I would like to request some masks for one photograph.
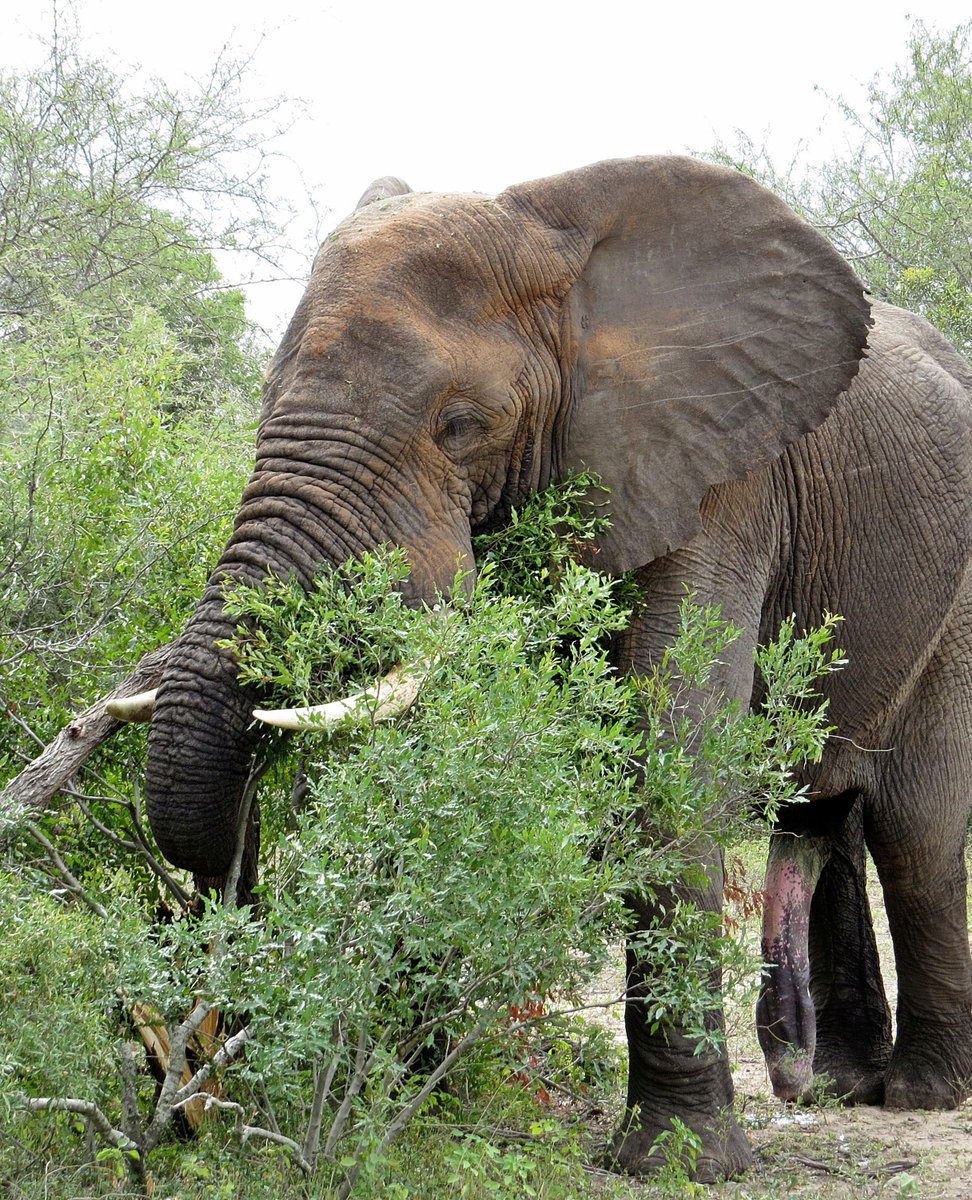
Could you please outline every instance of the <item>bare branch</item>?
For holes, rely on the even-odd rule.
[[[54,845],[32,821],[27,821],[24,826],[35,840],[43,847],[61,878],[70,892],[84,903],[97,917],[107,920],[108,913],[101,904],[87,893],[83,886],[66,865],[57,849]]]
[[[241,1130],[241,1140],[244,1145],[251,1137],[258,1137],[275,1144],[283,1146],[291,1152],[294,1162],[307,1177],[312,1176],[314,1168],[304,1156],[301,1146],[294,1140],[281,1133],[254,1126],[244,1125]]]
[[[75,1113],[84,1116],[107,1142],[124,1152],[141,1156],[140,1147],[126,1134],[113,1126],[99,1106],[93,1102],[70,1097],[38,1097],[26,1099],[27,1107],[32,1111],[62,1111]]]
[[[55,797],[64,790],[93,751],[122,725],[108,715],[105,706],[109,700],[143,691],[159,682],[171,648],[166,645],[144,656],[135,671],[108,695],[102,698],[71,721],[41,753],[9,783],[0,795],[0,850],[6,845],[28,812],[40,813],[52,807]]]
[[[423,1085],[386,1126],[375,1152],[379,1155],[398,1137],[421,1106],[451,1070],[458,1058],[482,1038],[486,1030],[484,1024],[478,1024],[452,1047],[450,1051],[428,1076]],[[362,1158],[358,1156],[336,1193],[337,1200],[347,1200],[361,1171],[363,1164]]]

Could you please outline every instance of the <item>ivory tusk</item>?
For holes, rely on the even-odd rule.
[[[115,719],[124,723],[148,722],[151,718],[158,688],[124,697],[118,697],[108,700],[105,705],[106,712]]]
[[[421,688],[423,673],[415,668],[397,667],[368,688],[347,698],[315,706],[275,710],[253,710],[254,718],[279,728],[291,730],[316,730],[328,732],[347,720],[363,716],[373,721],[389,719],[405,711],[416,699]]]

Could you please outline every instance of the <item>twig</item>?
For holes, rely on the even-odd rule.
[[[46,748],[46,745],[41,738],[20,716],[12,706],[6,705],[6,715],[26,733],[42,750]]]
[[[125,809],[132,824],[137,840],[133,841],[124,837],[99,820],[89,808],[88,798],[69,786],[66,790],[75,801],[87,820],[104,836],[122,848],[137,854],[168,890],[179,907],[185,909],[189,903],[189,897],[153,852],[139,820],[137,808],[130,802],[124,799],[114,800],[106,797],[107,802],[115,804]]]
[[[140,1147],[124,1132],[114,1127],[101,1109],[96,1103],[71,1097],[36,1097],[27,1099],[27,1108],[32,1111],[63,1111],[75,1113],[83,1116],[93,1125],[105,1141],[126,1153],[141,1156]]]
[[[366,1017],[362,1021],[356,1051],[354,1074],[347,1086],[340,1106],[329,1131],[323,1150],[324,1157],[330,1159],[346,1123],[354,1100],[366,1081],[368,1073],[374,1061],[375,1054],[367,1055],[368,1029],[369,1023]]]
[[[246,836],[250,816],[260,780],[270,767],[270,760],[255,761],[250,770],[241,800],[237,823],[234,854],[222,890],[222,901],[224,905],[235,905],[237,892],[246,845]]]
[[[319,1063],[314,1063],[314,1080],[315,1086],[310,1115],[302,1149],[303,1156],[314,1170],[320,1148],[320,1141],[324,1110],[341,1057],[340,1052],[343,1041],[342,1020],[339,1016],[335,1024],[334,1042],[337,1048],[325,1072],[321,1072]]]
[[[71,893],[84,903],[89,909],[99,917],[106,920],[108,916],[107,912],[101,904],[87,893],[83,886],[66,865],[56,847],[42,832],[33,821],[26,821],[24,827],[37,842],[44,848],[58,873]]]
[[[480,1023],[455,1045],[430,1074],[422,1087],[388,1124],[382,1137],[374,1149],[374,1154],[379,1155],[399,1136],[415,1113],[450,1070],[458,1058],[483,1037],[486,1027]],[[360,1155],[350,1169],[336,1192],[336,1200],[347,1200],[362,1169],[363,1165]]]
[[[202,1064],[193,1074],[189,1081],[174,1094],[172,1108],[181,1107],[198,1094],[213,1072],[227,1065],[237,1057],[244,1048],[250,1036],[247,1028],[244,1028],[225,1041],[212,1059]],[[207,1016],[210,1009],[207,1005]]]
[[[186,1063],[187,1049],[190,1041],[212,1010],[211,1002],[199,998],[191,1012],[179,1025],[172,1036],[168,1066],[156,1105],[156,1111],[143,1139],[146,1153],[157,1145],[175,1110],[196,1096],[213,1071],[230,1062],[241,1052],[250,1036],[245,1028],[226,1041],[213,1058],[194,1071],[186,1084],[180,1086]],[[222,902],[225,907],[234,904],[243,858],[249,817],[260,779],[268,768],[268,763],[263,761],[253,764],[243,793],[237,824],[235,849],[223,890]],[[227,952],[226,940],[219,938],[210,950],[209,960],[211,967],[219,964]]]
[[[304,1156],[301,1146],[294,1140],[278,1132],[254,1126],[244,1125],[241,1130],[241,1141],[243,1145],[252,1137],[258,1137],[270,1142],[284,1146],[291,1152],[294,1161],[301,1171],[309,1178],[313,1173],[314,1168]]]
[[[140,1143],[140,1126],[138,1109],[136,1067],[133,1044],[124,1040],[119,1046],[121,1087],[121,1110],[122,1124],[128,1137],[136,1144]]]

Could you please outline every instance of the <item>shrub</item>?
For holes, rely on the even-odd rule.
[[[473,1049],[487,1050],[494,1079],[520,1070],[524,1032],[573,1007],[627,926],[627,900],[699,872],[697,846],[734,836],[791,791],[792,766],[819,751],[826,733],[812,680],[835,664],[827,630],[798,638],[791,629],[760,658],[768,698],[762,712],[750,715],[716,703],[699,716],[686,708],[686,692],[700,687],[733,636],[714,611],[684,601],[682,633],[656,670],[644,678],[619,675],[611,666],[610,639],[630,620],[629,593],[561,552],[578,533],[570,518],[590,481],[580,481],[565,509],[562,494],[542,496],[512,523],[513,536],[540,556],[514,587],[500,567],[507,552],[494,536],[471,598],[436,618],[406,608],[395,588],[405,569],[401,551],[381,551],[321,575],[309,593],[287,580],[236,591],[228,599],[242,619],[234,643],[242,677],[270,687],[289,705],[352,689],[397,662],[420,664],[426,680],[418,703],[390,724],[359,719],[326,738],[318,729],[270,741],[273,770],[263,791],[264,852],[259,914],[208,903],[199,920],[165,925],[146,940],[134,899],[115,892],[103,930],[106,972],[124,995],[149,1001],[174,1033],[184,1013],[220,1009],[233,1036],[220,1053],[238,1135],[282,1145],[304,1172],[318,1174],[327,1195],[372,1190],[395,1140],[426,1110],[440,1123],[446,1112],[437,1093]],[[662,924],[640,935],[655,972],[648,1021],[685,1024],[700,1037],[711,1037],[711,977],[733,947],[716,916],[675,901]],[[125,1135],[142,1171],[161,1117],[129,1090]],[[467,1152],[452,1146],[449,1170],[459,1170]],[[304,784],[291,792],[298,764]]]

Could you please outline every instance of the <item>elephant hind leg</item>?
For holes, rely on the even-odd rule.
[[[967,664],[956,668],[944,653],[926,673],[904,718],[896,728],[882,773],[881,803],[865,811],[865,835],[880,876],[894,945],[898,982],[896,1041],[885,1079],[885,1105],[896,1108],[945,1109],[957,1107],[972,1091],[972,959],[969,952],[967,883],[964,853],[972,777],[972,687]]]
[[[815,1091],[831,1093],[847,1103],[880,1104],[884,1098],[884,1077],[892,1052],[891,1015],[884,988],[866,886],[863,799],[857,796],[846,817],[832,832],[830,857],[821,874],[812,902],[810,917],[810,989],[816,1013],[816,1047],[814,1057]]]

